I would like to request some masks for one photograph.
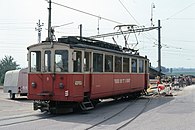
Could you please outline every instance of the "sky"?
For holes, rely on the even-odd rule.
[[[195,68],[195,13],[195,0],[57,0],[53,0],[52,9],[52,26],[58,26],[66,24],[66,26],[56,27],[55,30],[55,34],[56,38],[60,38],[62,36],[79,36],[79,25],[82,24],[83,28],[83,36],[87,37],[106,33],[115,32],[118,30],[113,28],[119,24],[134,24],[143,27],[151,27],[151,18],[152,16],[154,27],[158,26],[158,20],[161,20],[161,42],[162,46],[161,51],[161,65],[170,68],[177,68],[181,67],[188,68]],[[2,59],[6,56],[12,56],[17,63],[22,67],[27,67],[27,47],[38,42],[38,33],[35,29],[39,19],[44,25],[43,27],[42,25],[41,38],[43,42],[47,38],[48,19],[48,4],[47,0],[0,0],[0,59]],[[133,34],[130,34],[127,42],[131,47],[135,47],[135,49],[139,49],[140,55],[147,56],[150,61],[152,66],[157,67],[158,65],[158,30],[152,30],[152,31]],[[124,46],[124,41],[123,36],[114,36],[114,38],[119,45]],[[97,18],[65,7],[70,7],[79,10],[98,16]],[[114,43],[111,36],[107,38],[101,38],[97,40],[103,40]],[[134,43],[138,43],[137,47]],[[107,21],[103,18],[109,19]]]

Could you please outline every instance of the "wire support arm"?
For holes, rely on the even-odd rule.
[[[146,28],[129,28],[128,30],[124,31],[120,32],[122,31],[118,32],[116,32],[103,34],[92,36],[89,37],[91,38],[101,38],[113,36],[118,35],[128,34],[131,33],[135,33],[148,31],[156,29],[158,29],[158,27],[150,27]]]

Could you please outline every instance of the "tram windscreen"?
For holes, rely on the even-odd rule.
[[[68,51],[66,50],[56,50],[55,53],[55,71],[58,72],[68,72]]]
[[[31,52],[30,53],[30,72],[37,72],[41,71],[41,52],[39,51],[33,51]]]

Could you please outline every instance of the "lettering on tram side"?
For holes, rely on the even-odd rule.
[[[130,78],[126,78],[128,79],[114,79],[114,83],[116,84],[129,83],[130,83]]]
[[[75,81],[75,86],[79,86],[82,85],[82,81]]]

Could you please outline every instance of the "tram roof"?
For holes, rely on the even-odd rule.
[[[89,38],[76,36],[65,36],[61,38],[60,39],[59,37],[57,42],[55,41],[52,43],[55,45],[60,43],[69,45],[71,49],[72,48],[78,48],[89,49],[102,51],[107,52],[114,53],[116,54],[130,56],[142,58],[146,58],[147,57],[140,56],[139,53],[136,53],[134,54],[132,49],[130,49],[128,50],[132,52],[126,52],[124,51],[129,49],[125,48],[122,48],[121,46],[114,44],[102,41]],[[30,48],[34,46],[37,46],[45,44],[49,44],[49,42],[45,42],[45,40],[43,43],[37,44],[32,45],[27,48],[29,51],[29,47]]]
[[[116,54],[132,56],[136,57],[140,57],[144,58],[144,57],[139,55],[139,53],[133,54],[128,52],[124,52],[124,50],[129,50],[126,48],[121,48],[123,47],[115,44],[114,44],[102,41],[89,38],[83,37],[82,38],[78,36],[70,36],[66,37],[63,37],[58,39],[58,42],[63,43],[69,44],[71,48],[81,48],[97,50],[101,51],[114,53]],[[132,51],[132,49],[128,49],[131,51]]]

